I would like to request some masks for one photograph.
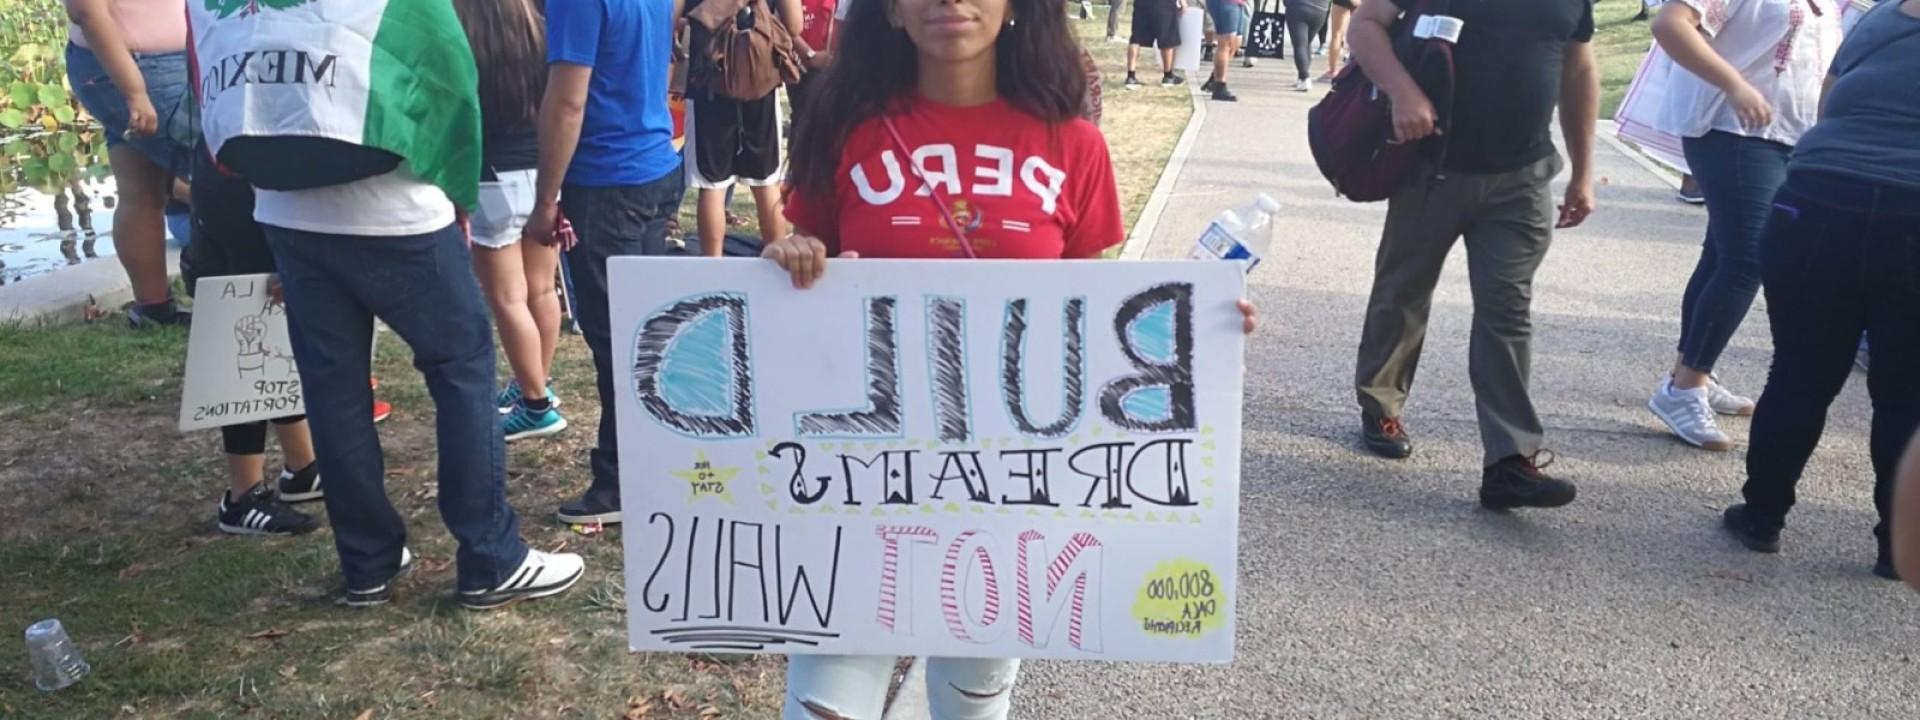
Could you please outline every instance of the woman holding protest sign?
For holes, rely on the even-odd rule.
[[[221,427],[222,445],[227,461],[229,488],[217,506],[217,528],[224,533],[238,535],[297,535],[317,529],[319,521],[287,504],[320,500],[324,494],[310,432],[304,414],[272,419],[285,464],[272,488],[262,482],[269,421],[259,421]],[[191,292],[199,278],[274,272],[276,266],[263,231],[253,218],[254,194],[246,180],[222,171],[202,147],[196,154],[192,186],[192,237],[181,264],[185,286]]]
[[[534,116],[546,81],[543,14],[528,0],[461,0],[455,3],[473,50],[480,77],[479,94],[482,117],[482,172],[478,207],[471,220],[474,266],[490,305],[513,379],[497,398],[508,441],[551,435],[566,429],[567,423],[557,410],[557,400],[548,384],[560,333],[561,309],[554,282],[559,261],[558,248],[548,242],[522,242],[522,232],[533,208],[539,148]]]
[[[845,30],[864,42],[842,44],[836,65],[822,79],[816,106],[795,128],[785,211],[797,233],[768,246],[763,254],[791,273],[796,287],[809,287],[823,276],[829,254],[845,258],[918,258],[1073,259],[1098,257],[1125,237],[1111,163],[1103,135],[1082,116],[1087,79],[1077,59],[1080,51],[1057,4],[1036,0],[880,0],[854,3]],[[879,718],[896,659],[883,656],[794,656],[789,663],[786,719]],[[1006,718],[1018,669],[1017,659],[935,658],[928,665],[928,697],[934,718]],[[945,147],[950,164],[917,194],[900,172],[898,157],[919,157],[915,149]],[[1252,306],[1241,303],[1249,331],[1253,325]]]

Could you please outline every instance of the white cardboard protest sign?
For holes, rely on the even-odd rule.
[[[179,424],[183,432],[303,414],[304,410],[301,383],[295,364],[283,306],[269,302],[267,287],[270,274],[201,277],[196,284],[193,321],[190,333]]]
[[[633,650],[859,654],[1208,662],[1231,661],[1234,637],[1243,339],[1236,303],[1245,286],[1238,264],[1213,262],[837,261],[813,290],[795,290],[789,277],[765,260],[614,258],[610,263],[630,646]]]

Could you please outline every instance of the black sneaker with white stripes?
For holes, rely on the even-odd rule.
[[[287,468],[283,470],[277,481],[278,496],[285,503],[301,503],[323,499],[322,479],[316,461],[297,471]]]
[[[319,527],[316,519],[292,508],[277,498],[263,483],[239,498],[231,498],[228,493],[223,493],[218,508],[218,529],[224,533],[238,535],[298,535],[310,532]]]
[[[392,600],[394,593],[394,584],[411,569],[415,560],[409,549],[403,547],[399,569],[388,580],[373,587],[364,589],[344,588],[336,604],[354,608],[364,608],[385,605]]]
[[[543,598],[559,594],[571,588],[584,573],[584,561],[579,555],[568,553],[547,553],[530,549],[521,566],[500,585],[490,589],[460,593],[460,603],[469,610],[489,610],[505,606],[521,600]]]

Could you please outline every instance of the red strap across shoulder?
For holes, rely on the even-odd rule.
[[[942,219],[957,239],[969,259],[977,259],[978,255],[959,223],[955,219],[940,189],[935,185],[926,181],[917,162],[913,159],[911,151],[905,142],[891,116],[882,114],[881,119],[897,151],[901,153],[914,175],[930,192],[930,198],[939,211]]]

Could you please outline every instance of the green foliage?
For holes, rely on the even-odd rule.
[[[8,369],[0,375],[0,414],[11,408],[39,409],[50,403],[85,401],[104,407],[171,400],[177,396],[185,352],[186,332],[172,328],[159,328],[152,331],[130,332],[120,321],[85,324],[0,322],[0,366]]]
[[[71,127],[78,123],[90,124],[67,86],[63,49],[67,39],[67,18],[60,0],[0,0],[0,59],[0,103],[0,126],[10,130],[39,129],[51,132]]]
[[[85,115],[67,84],[63,49],[67,40],[67,18],[60,0],[0,0],[0,136],[8,140],[0,149],[0,195],[28,186],[51,195],[77,179],[102,177],[107,173],[105,143],[97,125]]]

